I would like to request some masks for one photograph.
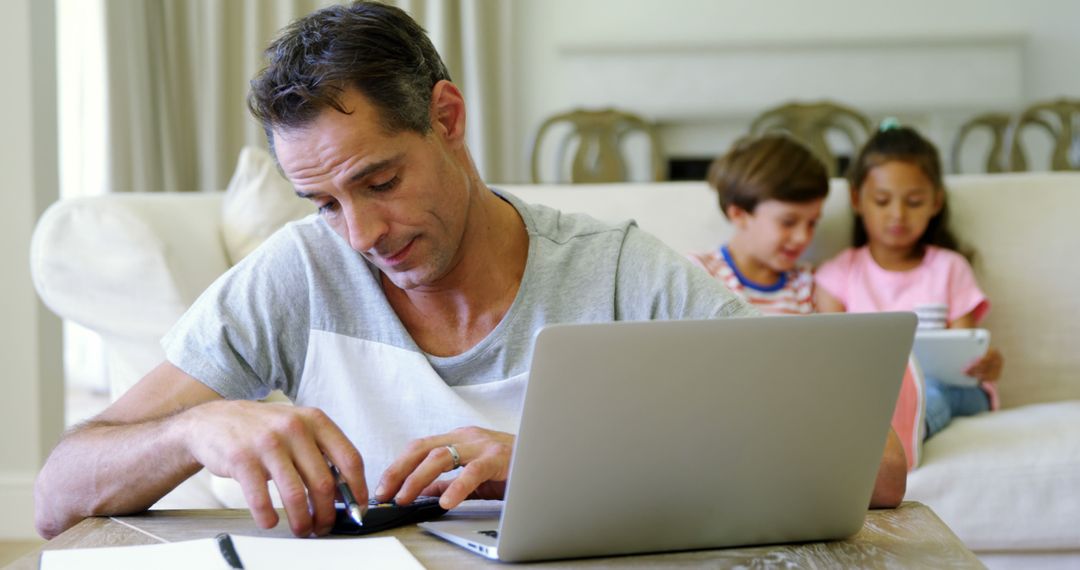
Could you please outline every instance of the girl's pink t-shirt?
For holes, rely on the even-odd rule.
[[[843,303],[847,312],[909,311],[922,304],[946,304],[948,308],[947,318],[950,323],[974,311],[975,323],[980,322],[989,309],[989,301],[977,284],[971,266],[963,256],[954,251],[928,245],[922,261],[916,268],[905,271],[891,271],[883,269],[873,259],[867,246],[856,248],[849,248],[822,265],[815,274],[815,283]]]

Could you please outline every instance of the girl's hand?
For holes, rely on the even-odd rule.
[[[991,347],[982,358],[972,363],[964,372],[970,376],[977,378],[981,381],[988,382],[993,382],[999,379],[1003,365],[1003,357],[1000,351],[995,348]]]

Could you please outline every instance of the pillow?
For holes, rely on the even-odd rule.
[[[236,169],[225,192],[222,209],[222,235],[229,262],[233,266],[255,249],[268,237],[287,223],[304,217],[315,212],[314,205],[297,197],[291,184],[280,175],[272,158],[267,151],[257,147],[248,146],[241,149]]]

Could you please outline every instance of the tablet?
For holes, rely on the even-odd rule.
[[[985,355],[989,347],[990,335],[986,329],[939,329],[916,331],[913,348],[918,363],[926,377],[933,378],[943,383],[958,386],[977,386],[979,379],[964,374],[964,370],[975,361]]]

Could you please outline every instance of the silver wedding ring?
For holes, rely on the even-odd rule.
[[[453,464],[451,470],[455,470],[461,467],[460,455],[454,444],[444,446],[450,454]]]

